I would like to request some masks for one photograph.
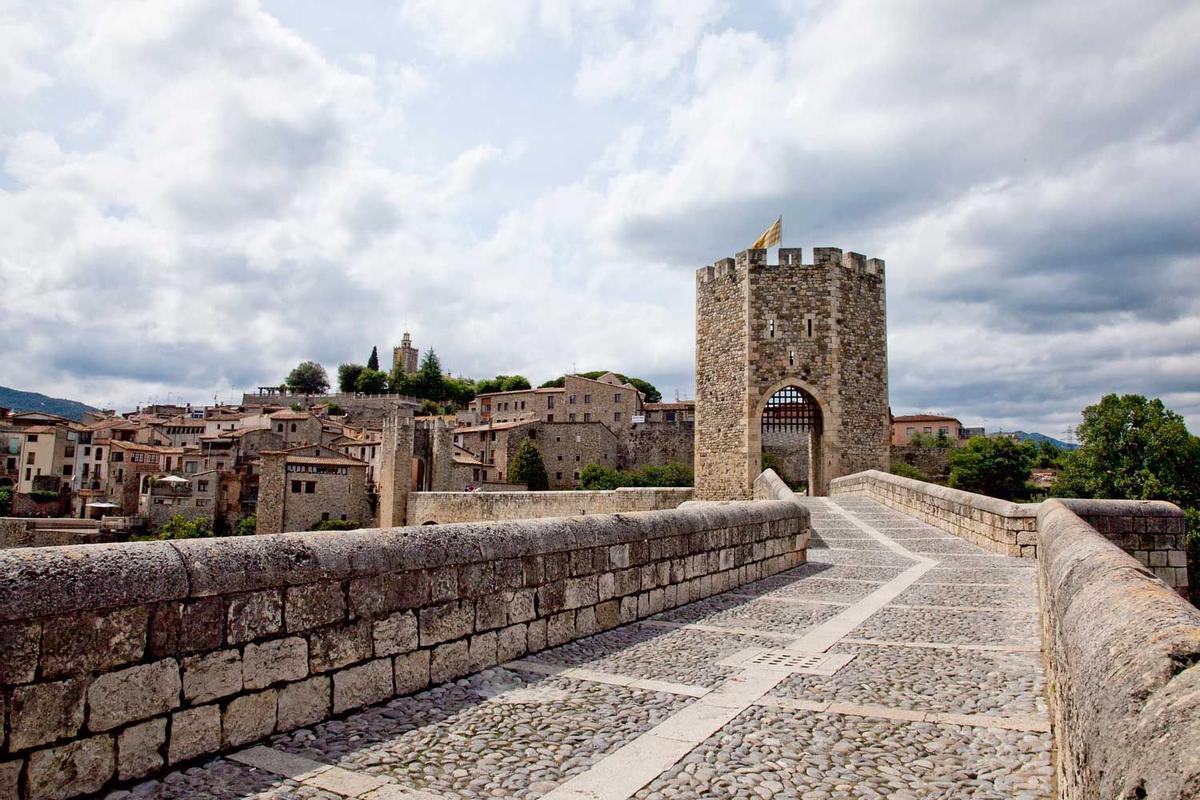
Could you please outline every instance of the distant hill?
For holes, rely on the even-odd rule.
[[[84,412],[98,410],[92,407],[74,400],[50,397],[46,395],[34,392],[27,392],[0,386],[0,407],[8,408],[15,412],[28,411],[38,411],[60,416],[81,422]]]
[[[1052,444],[1063,450],[1073,450],[1078,449],[1079,444],[1070,444],[1049,436],[1035,432],[1014,431],[1012,432],[1005,432],[1015,434],[1022,441],[1050,442]]]

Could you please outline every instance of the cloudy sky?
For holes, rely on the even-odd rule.
[[[281,379],[298,360],[363,361],[374,344],[387,354],[406,328],[453,372],[476,376],[520,372],[537,382],[572,369],[612,368],[653,380],[668,395],[693,396],[693,270],[746,246],[781,212],[786,246],[838,246],[887,259],[891,401],[897,413],[937,409],[972,423],[1063,433],[1082,407],[1110,390],[1161,396],[1200,432],[1200,8],[1196,2],[979,2],[636,0],[379,1],[226,0],[110,3],[0,0],[0,384],[119,407],[169,397],[201,402]]]

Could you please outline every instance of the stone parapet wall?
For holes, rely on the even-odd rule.
[[[761,502],[625,514],[427,528],[401,528],[0,551],[0,797],[68,799],[311,724],[733,588],[804,563],[809,532],[808,511],[794,502]]]
[[[890,448],[890,458],[892,463],[904,463],[919,469],[929,478],[945,478],[950,474],[949,457],[953,449],[948,447],[924,447],[912,445],[898,445],[892,444]]]
[[[1057,787],[1060,800],[1092,798],[1147,798],[1151,800],[1180,800],[1200,796],[1200,624],[1200,612],[1157,579],[1153,573],[1106,538],[1064,502],[1050,500],[1042,503],[1037,517],[1040,540],[1039,575],[1044,640],[1048,664],[1048,687],[1057,753]]]
[[[114,541],[115,533],[111,530],[101,530],[99,524],[93,521],[70,518],[57,519],[53,518],[21,518],[7,517],[0,519],[0,549],[57,546]]]
[[[1037,545],[1036,522],[1037,505],[1020,504],[902,477],[876,470],[870,470],[834,479],[830,485],[830,494],[864,494],[890,507],[956,535],[986,550],[1011,556],[1035,558]]]
[[[957,535],[985,549],[1008,555],[1038,558],[1039,534],[1036,518],[1043,504],[1019,504],[875,471],[867,471],[837,479],[831,483],[831,494],[864,494],[890,507]],[[1145,566],[1167,585],[1186,598],[1188,583],[1186,563],[1186,524],[1182,511],[1171,503],[1156,501],[1064,499],[1057,501],[1081,517],[1105,538]]]
[[[539,491],[420,492],[408,495],[407,520],[410,525],[440,524],[481,521],[526,519],[673,509],[692,498],[692,488],[622,488],[610,491]]]

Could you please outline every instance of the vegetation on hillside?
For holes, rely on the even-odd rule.
[[[98,410],[93,407],[70,399],[55,398],[36,392],[29,392],[0,386],[0,407],[7,408],[15,412],[42,412],[81,422],[85,412]]]

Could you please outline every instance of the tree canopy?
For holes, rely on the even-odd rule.
[[[950,472],[949,483],[951,487],[1009,500],[1020,499],[1028,494],[1027,486],[1032,460],[1032,448],[1005,438],[994,438],[979,436],[970,439],[964,447],[952,451],[949,455]]]
[[[1200,438],[1190,434],[1182,417],[1165,406],[1160,399],[1148,399],[1143,396],[1110,394],[1083,410],[1083,423],[1076,429],[1081,446],[1068,456],[1054,492],[1061,496],[1130,499],[1162,499],[1187,507],[1200,506]]]
[[[519,444],[516,452],[508,465],[508,477],[510,481],[515,482],[525,483],[530,491],[545,491],[549,485],[548,475],[541,454],[534,441],[526,436]]]
[[[323,394],[327,392],[330,386],[328,376],[325,370],[319,363],[312,361],[304,361],[297,365],[287,376],[286,385],[293,392],[305,394]]]
[[[355,385],[355,391],[365,394],[379,394],[385,392],[388,386],[388,378],[387,374],[381,371],[367,367],[361,371],[356,380]]]
[[[612,373],[624,383],[630,383],[644,395],[645,402],[654,403],[660,402],[662,398],[661,392],[652,384],[642,379],[627,376],[622,373]],[[565,375],[542,383],[539,388],[563,387],[565,383]],[[583,377],[595,380],[611,371],[605,370],[576,373]]]
[[[379,359],[376,345],[373,346],[366,365],[369,370],[379,371]]]
[[[339,365],[338,370],[338,382],[339,390],[344,393],[352,393],[358,390],[356,386],[359,375],[366,369],[363,365],[350,363],[344,363]]]

